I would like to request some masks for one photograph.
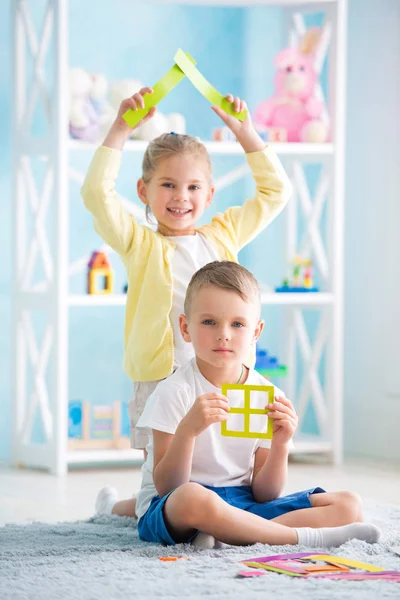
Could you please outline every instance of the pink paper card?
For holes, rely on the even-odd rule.
[[[240,562],[244,562],[246,561],[263,563],[278,560],[298,559],[305,558],[309,556],[319,556],[317,555],[326,556],[322,553],[305,552],[303,553],[294,553],[290,554],[274,555],[263,557],[259,557],[255,558],[245,559]]]
[[[291,571],[296,573],[307,574],[306,567],[293,560],[279,560],[273,561],[268,562],[268,566],[273,566],[279,568],[283,570]]]
[[[361,573],[352,572],[348,573],[334,573],[314,574],[309,577],[316,578],[338,579],[345,580],[385,580],[389,581],[400,582],[400,574],[398,571],[397,574],[381,572],[367,573],[368,572]]]

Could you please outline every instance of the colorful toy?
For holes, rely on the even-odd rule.
[[[287,131],[283,128],[272,127],[268,128],[261,128],[260,126],[257,130],[261,138],[266,142],[274,142],[274,143],[287,141]],[[222,127],[214,128],[212,133],[212,137],[213,141],[237,141],[236,137],[228,127],[224,126]]]
[[[224,126],[224,127],[213,128],[212,137],[213,141],[224,141],[222,142],[229,141],[237,141],[236,137],[233,133],[229,128]]]
[[[88,264],[87,287],[88,294],[102,295],[107,294],[111,294],[113,290],[113,272],[107,257],[103,252],[94,251]],[[99,281],[103,281],[103,286],[99,286]]]
[[[145,108],[135,110],[129,109],[124,113],[123,118],[128,124],[132,128],[147,115],[151,108],[155,106],[186,76],[198,91],[212,104],[218,106],[228,114],[242,121],[246,118],[247,110],[242,111],[238,113],[234,111],[233,103],[230,102],[215,89],[204,77],[195,66],[195,61],[191,56],[180,49],[179,48],[174,57],[175,64],[153,87],[153,94],[144,94]]]
[[[288,278],[284,279],[281,286],[274,289],[277,292],[318,292],[320,288],[313,286],[312,266],[313,264],[311,260],[303,258],[299,256],[295,256],[292,267],[292,281]]]
[[[328,137],[328,128],[323,119],[324,103],[317,95],[316,91],[318,78],[314,65],[315,54],[320,38],[321,33],[319,28],[310,28],[306,33],[298,48],[287,48],[281,51],[277,56],[274,63],[277,70],[274,79],[275,93],[272,97],[265,100],[256,108],[254,115],[254,122],[259,127],[272,127],[285,129],[287,133],[287,141],[292,142],[325,142]]]
[[[321,578],[352,580],[367,580],[374,579],[387,580],[400,582],[400,571],[388,571],[383,568],[367,563],[363,563],[356,560],[319,553],[304,552],[291,554],[260,557],[242,561],[243,564],[254,569],[263,569],[264,573],[270,571],[295,577],[312,578],[316,577]],[[240,571],[237,576],[245,577],[258,576],[262,574],[260,571]]]
[[[69,450],[121,449],[125,449],[130,448],[130,430],[127,403],[114,402],[111,406],[95,406],[91,408],[90,403],[78,400],[69,403],[69,411],[68,446]]]
[[[287,130],[282,127],[263,127],[257,126],[257,131],[260,136],[265,142],[279,143],[287,142]]]
[[[255,370],[259,372],[261,375],[271,377],[283,377],[287,375],[287,367],[284,365],[280,365],[277,357],[270,356],[267,350],[256,348],[256,359]]]
[[[244,404],[243,408],[230,407],[229,415],[236,415],[238,414],[243,415],[244,426],[242,431],[236,430],[228,429],[228,423],[225,421],[221,423],[221,435],[229,437],[252,438],[262,438],[271,439],[273,434],[273,424],[271,419],[266,418],[266,428],[263,432],[251,431],[250,426],[250,419],[251,415],[267,415],[268,409],[251,408],[251,391],[266,392],[266,400],[265,404],[273,403],[274,399],[274,386],[264,386],[233,384],[222,384],[222,394],[228,397],[228,390],[240,390],[244,392]]]

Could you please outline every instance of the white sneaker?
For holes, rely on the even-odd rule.
[[[216,542],[215,538],[211,535],[203,532],[199,532],[196,536],[191,543],[193,546],[202,549],[212,549],[216,546]]]
[[[118,493],[116,489],[109,486],[106,486],[100,490],[96,500],[95,506],[96,514],[109,516],[112,514],[112,510],[114,506],[119,499]]]
[[[221,549],[228,548],[229,544],[224,543],[216,539],[211,535],[203,532],[199,532],[193,540],[192,545],[198,548],[203,549]]]

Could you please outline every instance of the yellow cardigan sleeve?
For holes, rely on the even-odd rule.
[[[83,185],[81,189],[81,195],[87,209],[92,213],[95,230],[112,248],[122,256],[129,253],[133,245],[141,244],[144,228],[138,224],[133,216],[125,210],[115,188],[115,182],[119,172],[121,160],[121,152],[101,145],[97,150],[90,165]]]
[[[225,243],[237,252],[257,236],[282,210],[290,198],[292,191],[292,185],[279,159],[274,151],[267,146],[264,150],[246,154],[246,158],[256,184],[256,196],[249,199],[241,206],[234,206],[229,208],[223,213],[216,214],[209,227],[213,230],[212,232],[218,239],[225,238]]]

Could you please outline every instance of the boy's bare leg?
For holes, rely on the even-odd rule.
[[[112,509],[111,514],[128,517],[132,517],[136,518],[136,497],[133,498],[119,501],[115,503]]]
[[[112,514],[123,516],[132,517],[136,518],[136,497],[128,499],[119,501],[115,503],[112,509]],[[147,458],[147,453],[145,449],[143,450],[144,456],[144,462]]]
[[[314,528],[301,526],[295,528],[278,522],[274,520],[268,520],[237,508],[230,506],[215,493],[198,484],[190,482],[179,487],[170,495],[165,504],[164,512],[167,523],[172,536],[176,542],[184,542],[193,534],[199,530],[226,544],[241,545],[250,545],[258,542],[272,545],[301,544],[311,547],[324,547],[339,546],[350,539],[360,539],[372,544],[380,540],[380,530],[375,526],[362,523],[351,523],[347,525]],[[305,511],[316,511],[328,507],[316,506]]]
[[[272,519],[273,522],[292,527],[309,527],[313,528],[328,527],[335,527],[357,522],[363,522],[363,511],[362,500],[357,494],[347,491],[340,492],[321,493],[309,495],[312,508],[301,509],[293,511]]]
[[[297,544],[297,535],[294,529],[267,520],[229,505],[216,494],[197,483],[188,483],[181,486],[171,494],[165,504],[165,515],[171,535],[177,542],[186,540],[197,530],[210,534],[224,543],[236,545],[250,545],[258,542],[272,544]]]

